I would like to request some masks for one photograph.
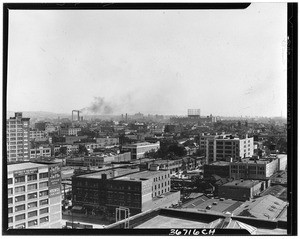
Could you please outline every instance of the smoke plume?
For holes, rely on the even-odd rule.
[[[92,113],[105,114],[112,114],[113,112],[113,107],[111,103],[104,101],[106,100],[102,97],[94,97],[94,100],[89,107],[84,107],[86,108],[81,109],[81,111],[84,111]]]

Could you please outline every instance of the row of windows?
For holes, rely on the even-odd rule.
[[[27,209],[29,209],[34,208],[38,206],[38,202],[36,200],[35,202],[31,202],[27,204]],[[25,204],[23,204],[21,205],[15,206],[15,212],[16,212],[20,211],[25,210]],[[40,206],[46,205],[50,204],[49,203],[48,199],[43,199],[45,200],[40,200],[39,203]],[[9,213],[13,213],[13,207],[9,207],[8,210]],[[10,202],[9,204],[11,204]]]
[[[15,197],[15,201],[16,203],[19,202],[25,201],[25,197],[26,199],[25,195],[20,195],[22,196],[17,196]],[[27,198],[28,200],[37,198],[37,192],[29,194],[28,193]],[[39,192],[39,197],[47,196],[49,194],[48,190],[43,191]],[[9,204],[12,204],[12,198],[9,198],[8,200]]]
[[[31,227],[37,225],[38,221],[38,219],[36,219],[34,220],[28,221],[28,227]],[[43,217],[39,219],[40,223],[41,224],[45,223],[49,221],[49,217],[47,216],[45,217]],[[22,215],[19,215],[15,217],[15,221],[25,220],[23,219],[25,219],[25,214],[20,214]],[[24,223],[23,223],[16,225],[15,228],[18,229],[22,229],[26,227],[26,224]],[[12,223],[13,221],[13,217],[9,217],[8,220],[9,223]]]
[[[157,189],[157,185],[154,185],[154,189],[156,190]],[[160,188],[160,184],[158,184],[158,190]],[[161,185],[162,188],[164,186],[162,182]],[[167,186],[167,182],[165,182],[165,186]],[[170,183],[170,181],[168,181],[168,186]],[[152,189],[153,191],[153,186]]]
[[[166,180],[167,176],[169,179],[170,175],[171,174],[165,174],[167,175],[162,176],[164,175],[154,178],[153,177],[154,182],[162,180],[165,178]]]
[[[25,192],[26,190],[25,191],[25,186],[19,186],[14,188],[15,194]],[[33,184],[31,184],[27,185],[27,191],[37,190],[37,183]],[[48,187],[48,181],[44,181],[46,182],[40,182],[39,184],[39,188],[41,189],[47,187]],[[8,191],[8,195],[12,195],[13,193],[13,188],[9,188]]]
[[[18,176],[20,177],[15,177],[15,183],[21,183],[25,182],[25,176]],[[30,181],[37,180],[37,174],[30,174],[32,175],[27,175],[27,181]],[[39,179],[49,178],[48,177],[48,172],[44,172],[46,173],[40,173],[39,175]],[[12,184],[13,183],[12,178],[9,178],[8,180],[8,184]]]

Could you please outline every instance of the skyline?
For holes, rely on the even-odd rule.
[[[211,11],[195,10],[160,10],[154,11],[102,10],[34,11],[26,10],[10,11],[9,33],[7,95],[7,111],[47,111],[55,113],[67,113],[74,109],[85,110],[88,115],[95,109],[95,114],[133,114],[139,112],[146,114],[186,115],[189,108],[201,108],[201,115],[239,116],[243,115],[275,117],[281,115],[286,117],[287,106],[286,83],[286,38],[287,34],[286,23],[286,3],[256,3],[243,10]]]

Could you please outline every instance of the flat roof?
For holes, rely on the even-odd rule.
[[[127,145],[122,146],[124,147],[133,146],[145,146],[159,144],[157,142],[155,143],[144,142],[140,143],[136,143]]]
[[[137,180],[139,180],[141,178],[150,179],[156,176],[157,175],[161,174],[164,171],[158,170],[160,171],[144,171],[133,173],[132,174],[121,177],[116,178],[116,180],[129,180],[133,178]]]
[[[47,165],[43,164],[34,163],[30,162],[25,162],[23,163],[14,164],[10,164],[7,166],[8,172],[10,172],[18,170],[24,170],[32,168],[41,167],[47,167]]]
[[[259,183],[259,180],[236,180],[229,182],[221,186],[234,186],[246,188],[250,188],[255,185]]]
[[[210,163],[212,164],[207,164],[209,165],[224,166],[229,166],[230,162],[222,161],[217,161],[215,162]]]
[[[100,179],[102,178],[102,174],[106,174],[107,175],[107,179],[116,177],[121,176],[125,174],[129,174],[129,173],[133,172],[133,169],[129,168],[113,168],[115,169],[110,168],[109,169],[103,170],[98,172],[92,173],[87,174],[78,176],[78,178],[89,178]],[[113,175],[113,171],[114,171],[118,174],[115,176]]]
[[[167,229],[174,228],[205,228],[207,225],[207,223],[196,221],[189,220],[172,217],[166,216],[158,215],[145,222],[141,224],[134,228],[169,228]]]
[[[224,199],[222,202],[219,198],[215,198],[207,199],[206,201],[206,198],[198,197],[200,198],[194,200],[190,202],[184,206],[183,204],[184,209],[191,210],[196,210],[200,212],[213,213],[220,212],[218,213],[223,213],[228,212],[226,211],[232,212],[243,204],[243,202],[241,202],[234,200],[228,199]],[[207,209],[208,206],[211,206],[211,209]]]

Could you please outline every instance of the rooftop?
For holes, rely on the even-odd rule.
[[[230,163],[225,161],[218,161],[214,162],[208,165],[224,166],[229,166]]]
[[[142,171],[140,172],[132,173],[132,174],[121,177],[116,178],[116,180],[129,180],[133,179],[137,180],[146,179],[150,179],[156,176],[157,176],[163,172],[164,171]]]
[[[145,228],[168,228],[166,229],[173,228],[205,228],[207,225],[207,223],[178,218],[170,217],[168,216],[158,215],[143,223],[136,227],[134,227],[138,229]]]
[[[26,162],[22,163],[14,164],[10,164],[6,167],[8,167],[8,172],[10,172],[18,170],[24,170],[34,168],[41,167],[45,167],[45,165],[43,164],[33,163],[29,162]]]
[[[83,175],[77,176],[80,178],[87,178],[100,179],[102,178],[102,174],[106,174],[107,175],[107,179],[116,177],[120,176],[134,172],[136,171],[130,168],[117,168],[111,169],[113,168],[107,168],[109,169],[105,169],[98,172]]]
[[[201,196],[201,197],[195,199],[183,205],[182,208],[189,210],[196,210],[200,212],[211,213],[217,213],[215,212],[221,213],[228,212],[232,212],[236,209],[241,205],[242,205],[242,202],[237,201],[229,199],[213,198],[210,199],[205,196]],[[206,208],[210,206],[210,209]]]
[[[245,188],[250,188],[255,185],[259,183],[259,180],[236,180],[229,182],[221,186],[233,186]]]
[[[272,220],[280,217],[281,219],[285,220],[287,219],[283,217],[284,210],[285,212],[287,205],[287,203],[271,195],[268,195],[248,201],[247,201],[240,207],[236,209],[233,213],[238,216],[245,216],[257,218],[262,219],[267,219]]]
[[[124,147],[128,147],[129,145],[129,147],[134,146],[135,147],[144,146],[156,144],[156,143],[143,142],[141,143],[137,143],[126,145],[124,145]]]

